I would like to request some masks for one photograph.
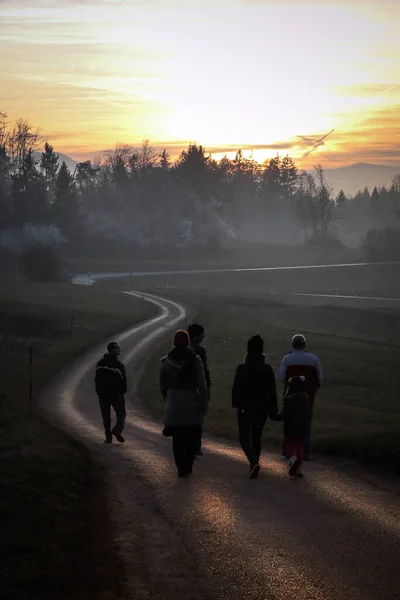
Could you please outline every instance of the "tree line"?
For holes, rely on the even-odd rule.
[[[342,226],[363,236],[374,224],[381,228],[389,225],[400,208],[400,176],[395,177],[390,189],[363,190],[349,199],[342,190],[337,195],[327,182],[322,166],[315,166],[313,173],[300,171],[290,156],[277,156],[261,164],[238,151],[233,159],[225,157],[218,161],[212,158],[201,145],[192,144],[173,161],[166,150],[160,152],[145,141],[139,148],[119,143],[99,158],[78,163],[73,172],[62,162],[52,146],[42,138],[40,131],[23,118],[11,124],[5,115],[0,115],[0,240],[8,239],[10,232],[33,230],[63,242],[68,251],[76,253],[106,252],[117,246],[137,247],[178,247],[186,244],[201,245],[217,244],[226,237],[249,242],[277,243],[296,239],[318,244],[333,243]]]

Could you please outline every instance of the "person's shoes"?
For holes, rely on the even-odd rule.
[[[298,457],[292,456],[289,462],[289,476],[295,476],[298,471],[299,468],[301,463],[300,462],[297,458]]]
[[[201,448],[197,451],[196,456],[203,456],[203,453]]]
[[[104,442],[106,444],[111,444],[112,442],[112,434],[106,434],[106,436]]]
[[[304,475],[302,471],[301,472],[300,468],[294,476],[296,478],[303,478]]]
[[[181,478],[187,477],[188,474],[186,470],[180,469],[178,471],[178,477]]]
[[[112,431],[112,435],[115,436],[118,441],[118,442],[123,443],[125,442],[125,440],[121,433],[114,429]]]
[[[249,478],[252,479],[256,479],[260,470],[260,466],[258,463],[250,466],[250,471]]]

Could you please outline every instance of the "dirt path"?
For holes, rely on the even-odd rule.
[[[397,496],[337,471],[326,465],[311,463],[307,468],[307,476],[303,481],[288,479],[285,463],[276,455],[264,456],[262,474],[257,481],[248,481],[246,463],[236,446],[215,440],[205,440],[205,456],[197,462],[192,479],[177,480],[171,455],[170,442],[160,435],[160,426],[148,417],[137,400],[131,407],[127,424],[125,445],[104,446],[97,403],[93,391],[93,366],[102,350],[98,347],[64,372],[59,381],[48,389],[43,398],[43,406],[51,418],[70,431],[89,447],[109,482],[115,509],[113,513],[116,542],[124,562],[128,598],[244,598],[254,600],[295,598],[299,600],[325,599],[396,600],[400,597],[400,504]],[[152,344],[169,328],[176,328],[185,315],[183,307],[172,301],[146,297],[160,307],[160,316],[127,332],[120,338],[131,381],[137,382]]]

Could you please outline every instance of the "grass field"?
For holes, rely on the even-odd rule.
[[[36,395],[53,374],[88,347],[118,331],[153,314],[152,306],[112,291],[67,285],[3,284],[0,288],[0,398],[0,446],[2,457],[0,464],[0,477],[2,489],[0,496],[0,515],[1,595],[8,600],[108,598],[119,597],[123,581],[116,556],[112,549],[107,514],[107,500],[96,469],[87,451],[40,418],[34,407],[30,417],[28,397],[28,347],[33,346],[34,391]]]
[[[182,292],[196,293],[200,296],[230,296],[247,298],[252,297],[264,298],[279,294],[288,295],[294,293],[341,294],[373,296],[400,298],[400,264],[375,265],[320,268],[290,268],[279,270],[253,270],[218,272],[192,272],[155,275],[153,273],[145,275],[136,274],[129,279],[118,278],[113,280],[105,280],[96,284],[117,289],[126,289],[130,286],[138,290],[152,290],[156,293],[173,292],[178,294]],[[301,301],[297,296],[296,303]]]
[[[298,330],[306,334],[310,350],[315,352],[321,359],[326,383],[317,398],[313,434],[315,451],[329,455],[355,458],[369,464],[400,471],[400,381],[398,375],[400,360],[400,311],[379,309],[367,310],[329,306],[286,305],[272,299],[253,299],[231,296],[207,296],[203,292],[187,293],[169,290],[164,292],[190,306],[196,313],[195,319],[206,327],[206,343],[213,383],[211,407],[205,423],[206,432],[235,439],[237,432],[235,411],[231,409],[231,387],[236,366],[242,361],[246,350],[246,339],[258,332],[264,337],[268,360],[275,369],[284,354],[289,350],[291,337]],[[159,355],[150,362],[140,390],[141,396],[161,418],[162,409],[158,387]],[[265,440],[278,447],[281,442],[281,424],[269,422],[265,432]],[[164,346],[159,353],[168,349],[169,340],[165,340]]]

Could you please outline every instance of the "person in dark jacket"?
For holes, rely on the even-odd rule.
[[[185,477],[191,474],[196,454],[200,443],[202,418],[207,411],[208,399],[208,393],[201,360],[194,352],[190,345],[189,334],[185,331],[179,331],[174,335],[173,349],[161,359],[160,382],[160,390],[165,403],[165,428],[164,433],[173,437],[173,452],[179,477]]]
[[[205,334],[204,329],[201,325],[197,324],[193,324],[188,327],[188,332],[190,340],[190,344],[196,355],[199,356],[202,362],[207,388],[209,391],[211,388],[211,381],[210,372],[208,367],[207,354],[205,348],[201,345],[204,339]]]
[[[289,475],[301,477],[304,475],[301,470],[304,457],[303,443],[309,429],[311,418],[311,407],[309,397],[305,391],[306,387],[305,376],[296,376],[288,379],[288,392],[284,399],[284,403],[282,412],[276,416],[276,420],[284,422],[284,433],[286,444],[286,450],[289,457]]]
[[[240,442],[243,450],[250,464],[250,478],[255,479],[260,471],[261,440],[264,426],[268,415],[273,419],[277,413],[277,400],[275,378],[273,369],[266,361],[264,353],[264,343],[262,338],[258,335],[249,339],[247,346],[247,353],[244,363],[238,366],[235,377],[232,392],[232,406],[237,409]]]
[[[190,340],[190,345],[197,356],[201,359],[202,363],[208,391],[210,397],[211,384],[211,380],[210,373],[208,366],[207,356],[206,349],[201,345],[204,339],[204,329],[201,325],[197,324],[193,324],[188,327],[188,332]],[[197,451],[197,456],[202,456],[203,454],[201,446],[201,439],[200,441],[200,445]]]
[[[125,423],[126,416],[125,401],[125,394],[127,390],[127,380],[125,367],[119,359],[121,350],[118,342],[110,342],[107,347],[108,352],[97,364],[96,369],[95,382],[96,392],[98,396],[103,422],[105,433],[105,443],[112,443],[113,435],[121,444],[125,441],[122,435]],[[111,408],[114,409],[116,416],[116,423],[113,429],[111,427]]]

